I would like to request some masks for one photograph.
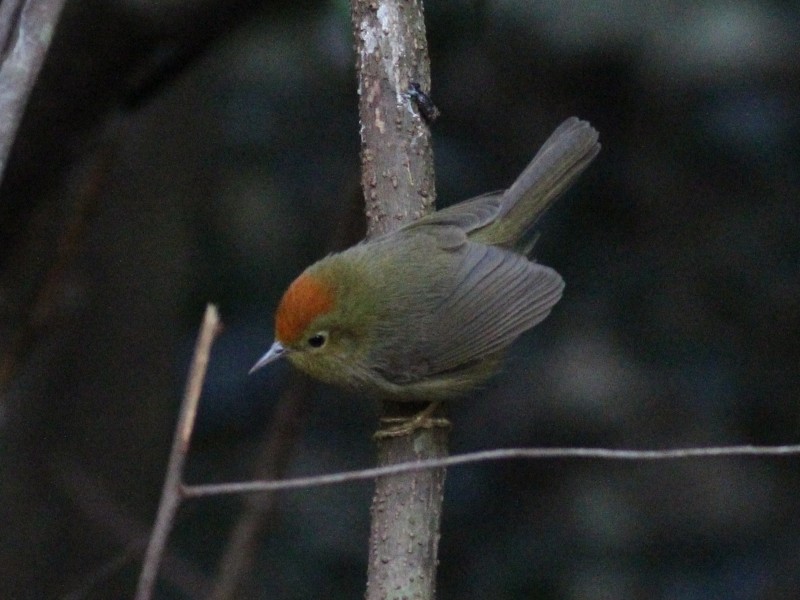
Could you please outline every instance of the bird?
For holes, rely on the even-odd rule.
[[[497,372],[508,349],[520,335],[545,319],[562,296],[565,282],[556,271],[529,258],[535,239],[533,232],[537,220],[578,177],[600,151],[599,134],[589,123],[572,116],[557,127],[512,185],[504,191],[486,194],[439,210],[388,233],[364,241],[341,252],[328,255],[304,270],[286,289],[275,312],[275,340],[267,352],[253,365],[251,373],[282,357],[313,378],[380,400],[403,402],[438,402],[469,394]]]

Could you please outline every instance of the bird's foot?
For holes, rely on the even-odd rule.
[[[410,417],[385,417],[380,419],[381,427],[372,437],[377,440],[410,435],[417,430],[422,429],[429,429],[437,427],[447,428],[451,427],[450,421],[443,417],[434,417],[432,416],[439,407],[442,402],[436,401],[430,403],[425,409]]]

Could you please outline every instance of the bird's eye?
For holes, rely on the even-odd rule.
[[[313,348],[320,348],[326,344],[327,338],[327,334],[324,332],[318,332],[312,336],[307,340],[309,345]]]

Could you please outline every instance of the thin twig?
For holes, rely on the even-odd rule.
[[[182,493],[185,498],[193,498],[229,494],[282,491],[334,485],[405,473],[483,462],[516,459],[585,459],[623,461],[656,461],[703,458],[758,456],[800,456],[800,445],[762,446],[745,445],[701,448],[683,448],[659,450],[636,450],[593,448],[516,448],[482,451],[436,459],[402,463],[382,467],[275,481],[260,481],[184,486]]]
[[[136,591],[135,600],[147,600],[151,598],[161,560],[177,509],[182,499],[182,473],[189,447],[199,400],[209,360],[211,346],[220,329],[219,313],[214,305],[207,306],[196,344],[174,438],[156,521],[147,549]]]

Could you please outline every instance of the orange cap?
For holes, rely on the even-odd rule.
[[[296,342],[312,321],[322,314],[326,314],[333,308],[334,302],[333,291],[329,285],[310,275],[303,273],[291,284],[284,294],[277,309],[275,323],[276,339],[286,344]]]

